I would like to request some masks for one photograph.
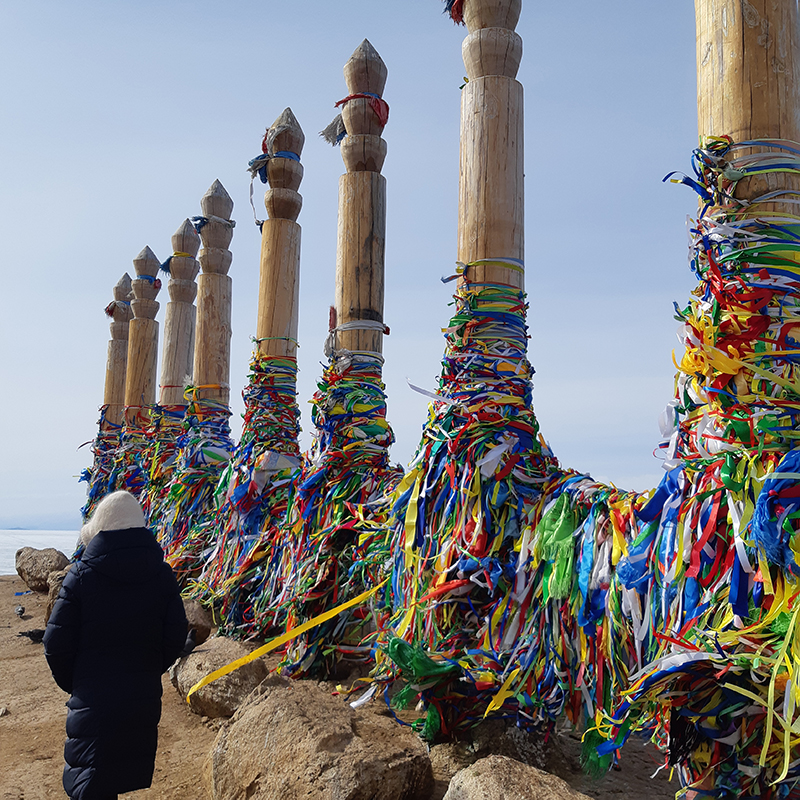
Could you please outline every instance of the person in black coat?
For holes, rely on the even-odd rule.
[[[153,534],[144,525],[144,515],[137,499],[125,491],[105,496],[80,534],[87,549],[66,575],[44,635],[45,654],[56,684],[69,693],[63,786],[72,800],[107,800],[123,793],[151,786],[157,746],[157,728],[161,713],[161,676],[180,654],[187,636],[187,623],[177,582]]]

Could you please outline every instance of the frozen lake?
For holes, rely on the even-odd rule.
[[[69,557],[71,557],[78,539],[79,531],[39,530],[0,530],[0,575],[16,575],[15,564],[15,553],[19,548],[27,546],[39,549],[50,547],[56,548]]]

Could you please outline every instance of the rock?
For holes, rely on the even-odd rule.
[[[432,786],[431,764],[424,745],[414,733],[397,725],[392,719],[363,708],[354,710],[338,696],[332,696],[330,690],[308,681],[292,681],[272,675],[263,683],[220,731],[204,767],[204,778],[213,800],[373,800],[428,800]]]
[[[16,551],[15,560],[15,567],[18,575],[32,591],[43,592],[48,591],[47,579],[50,573],[62,570],[68,565],[69,559],[61,552],[53,548],[38,549],[29,547],[24,547]]]
[[[195,598],[184,598],[183,602],[188,624],[188,628],[196,630],[196,644],[199,645],[208,640],[214,627],[212,614],[205,608]]]
[[[198,715],[214,718],[232,716],[242,702],[268,675],[268,668],[262,659],[255,660],[204,687],[192,695],[189,701],[190,708]],[[171,671],[172,682],[184,700],[192,687],[208,674],[250,653],[255,648],[225,637],[213,637],[176,663]]]
[[[575,791],[562,779],[533,767],[504,756],[493,755],[481,759],[471,766],[458,772],[452,779],[443,800],[591,800],[586,796]]]
[[[0,707],[0,717],[6,716],[10,713],[7,707],[3,706],[4,707]]]
[[[48,588],[48,598],[45,612],[44,621],[46,625],[52,612],[53,607],[58,597],[61,586],[66,575],[73,565],[69,563],[64,569],[49,573],[47,580]]]
[[[542,733],[525,731],[505,720],[490,720],[480,722],[470,730],[464,732],[465,739],[459,741],[442,743],[432,747],[430,753],[435,779],[439,782],[449,782],[456,773],[483,758],[493,755],[505,756],[520,762],[542,769],[549,769],[549,759],[551,746],[547,746]]]

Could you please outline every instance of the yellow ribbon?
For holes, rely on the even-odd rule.
[[[510,673],[501,687],[488,706],[484,714],[484,718],[491,712],[500,709],[507,698],[513,694],[509,687],[520,672],[520,668],[516,668]]]
[[[200,689],[209,684],[267,653],[291,641],[303,633],[333,618],[343,611],[361,603],[373,595],[388,582],[388,578],[375,587],[342,604],[321,614],[263,645],[246,656],[242,657],[207,675],[194,685],[189,691],[186,698],[188,704],[192,695]]]

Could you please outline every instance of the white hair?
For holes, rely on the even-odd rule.
[[[91,517],[81,529],[80,537],[83,544],[88,545],[95,535],[101,531],[109,531],[145,527],[145,517],[140,503],[133,495],[126,491],[116,491],[104,497],[98,504]]]

